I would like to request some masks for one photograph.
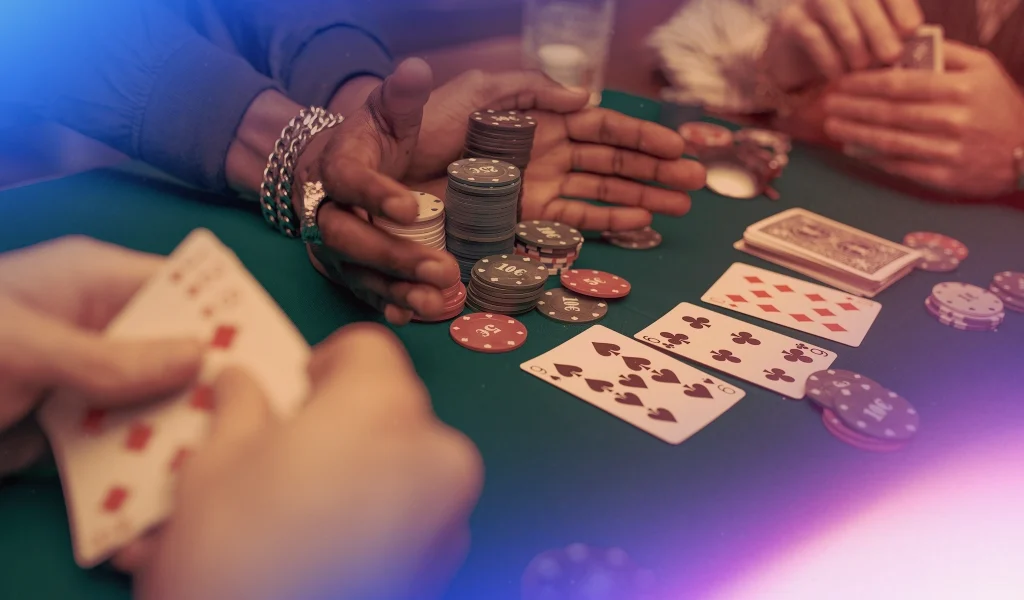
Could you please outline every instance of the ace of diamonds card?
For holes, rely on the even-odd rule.
[[[569,341],[521,365],[522,370],[583,400],[670,444],[679,444],[713,421],[745,396],[745,392],[678,361],[656,350],[602,326],[593,326]]]

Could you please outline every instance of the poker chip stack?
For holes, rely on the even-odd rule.
[[[463,157],[471,158],[494,159],[509,163],[524,171],[529,163],[536,127],[536,123],[533,117],[518,111],[503,111],[488,110],[475,112],[470,117]]]
[[[515,251],[517,255],[529,257],[539,262],[547,268],[550,275],[559,275],[563,269],[570,269],[580,253],[583,243],[583,237],[577,229],[554,221],[532,220],[518,223],[516,230]]]
[[[732,131],[722,126],[704,122],[695,121],[682,124],[678,130],[686,143],[685,153],[703,162],[726,157],[731,154],[734,144],[734,139]]]
[[[443,201],[427,192],[412,192],[418,203],[418,212],[416,220],[411,224],[405,225],[394,222],[382,217],[374,217],[373,222],[375,226],[397,237],[415,242],[442,251],[446,250],[445,217],[445,207]],[[437,322],[449,320],[462,313],[466,298],[466,288],[460,280],[454,285],[442,291],[445,302],[443,314],[436,319],[425,319],[417,315],[414,320],[422,322]]]
[[[1024,312],[1024,273],[1009,271],[1005,271],[995,275],[990,286],[990,291],[998,297],[1003,303],[1006,308],[1019,312]]]
[[[494,159],[465,158],[454,162],[448,168],[448,185],[445,198],[447,249],[459,263],[463,282],[468,282],[473,265],[483,257],[499,254],[512,254],[514,249],[515,232],[517,220],[518,200],[522,179],[520,169],[514,165]]]
[[[1004,303],[995,293],[970,284],[957,282],[947,282],[936,285],[925,302],[925,309],[941,323],[959,330],[970,331],[995,331],[1005,318]]]
[[[920,426],[920,418],[915,408],[903,397],[865,376],[845,370],[831,369],[814,373],[808,377],[806,393],[808,398],[822,409],[822,420],[825,427],[833,436],[848,444],[863,450],[879,452],[889,452],[901,449],[917,434]]]
[[[505,315],[513,315],[522,314],[534,309],[538,301],[544,292],[544,285],[549,277],[547,268],[532,258],[508,254],[502,254],[486,257],[478,261],[473,268],[470,282],[467,291],[467,303],[476,310]]]

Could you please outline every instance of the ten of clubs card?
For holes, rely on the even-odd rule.
[[[679,444],[710,423],[744,397],[745,392],[678,361],[656,350],[602,326],[592,326],[584,332],[563,344],[521,365],[523,370],[671,444]]]
[[[261,386],[277,416],[286,417],[299,408],[308,388],[306,369],[311,349],[289,320],[232,252],[207,230],[198,230],[189,235],[108,327],[106,337],[137,340],[190,337],[209,342],[198,384],[182,393],[129,408],[108,411],[89,408],[77,397],[59,393],[44,403],[39,416],[57,461],[69,515],[76,562],[83,567],[93,566],[168,517],[173,512],[173,492],[177,471],[207,435],[214,400],[211,383],[225,366],[242,367]]]
[[[860,345],[881,309],[881,305],[877,302],[741,263],[734,263],[702,297],[701,301],[855,347]]]
[[[671,353],[700,363],[795,399],[804,398],[807,378],[814,372],[828,369],[837,356],[832,352],[704,308],[688,303],[683,303],[633,337],[664,349]]]

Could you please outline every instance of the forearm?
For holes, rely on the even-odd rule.
[[[288,122],[305,107],[297,103],[276,90],[267,90],[255,98],[246,111],[228,150],[225,167],[227,179],[232,189],[246,196],[257,197],[263,178],[263,174],[275,144]],[[327,107],[330,112],[347,116],[362,105],[372,90],[381,82],[374,77],[360,77],[350,81],[337,91]],[[316,147],[312,147],[310,151],[316,151]]]

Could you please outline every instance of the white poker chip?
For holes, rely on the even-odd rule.
[[[714,162],[706,165],[706,187],[713,192],[726,197],[738,199],[751,199],[760,195],[761,191],[756,175],[742,166],[731,162]]]
[[[418,211],[416,223],[422,223],[443,216],[444,212],[444,204],[442,200],[431,194],[424,192],[411,192],[417,201]]]
[[[933,289],[932,297],[940,308],[944,308],[958,315],[969,317],[983,318],[997,316],[1004,312],[1004,306],[1000,298],[990,291],[971,284],[959,282],[945,282],[936,285]]]

